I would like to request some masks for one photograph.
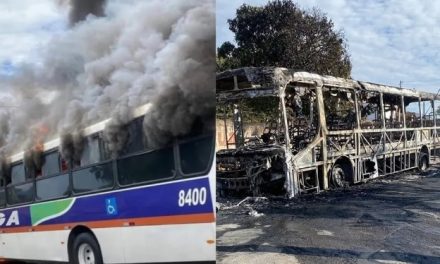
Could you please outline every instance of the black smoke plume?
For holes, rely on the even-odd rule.
[[[86,20],[87,16],[91,14],[95,16],[100,17],[104,16],[104,11],[106,0],[70,0],[70,4],[69,21],[71,26],[72,26],[81,21]]]

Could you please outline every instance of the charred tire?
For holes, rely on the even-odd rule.
[[[333,167],[331,171],[331,177],[332,183],[334,187],[346,187],[350,185],[353,181],[353,175],[352,170],[350,165],[345,163],[336,163]]]
[[[101,251],[98,243],[92,234],[85,232],[79,234],[74,240],[72,245],[71,254],[71,259],[70,263],[79,264],[102,264],[103,262]]]
[[[420,153],[419,160],[419,162],[418,167],[419,171],[424,172],[428,169],[429,165],[429,161],[428,156],[426,153]]]

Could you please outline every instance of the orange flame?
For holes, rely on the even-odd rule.
[[[44,141],[49,132],[49,128],[46,124],[42,123],[42,124],[37,125],[34,130],[34,145],[32,148],[33,151],[38,152],[43,152],[44,150]]]
[[[38,152],[43,152],[44,150],[44,145],[42,141],[37,141],[35,145],[33,147],[33,151]]]

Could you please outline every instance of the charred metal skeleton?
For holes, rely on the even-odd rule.
[[[264,67],[260,68],[241,68],[223,72],[217,74],[217,93],[218,116],[222,117],[225,129],[226,147],[217,152],[217,180],[219,193],[230,192],[246,192],[256,195],[268,190],[284,190],[289,198],[304,192],[325,190],[332,186],[339,187],[364,181],[380,176],[416,168],[423,170],[429,166],[429,161],[438,154],[440,137],[437,129],[438,115],[436,110],[440,105],[440,97],[435,94],[400,88],[302,72],[297,72],[284,68]],[[245,119],[253,118],[264,110],[270,114],[262,115],[266,121],[263,131],[259,136],[245,137],[244,128],[248,123]],[[259,110],[246,116],[243,110],[252,108],[256,104],[248,103],[263,98],[273,101],[269,108]],[[233,134],[229,136],[226,121],[233,121]]]

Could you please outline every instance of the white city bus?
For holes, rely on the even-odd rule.
[[[149,107],[140,107],[133,112],[134,119],[125,127],[131,136],[124,149],[117,158],[110,157],[103,139],[104,128],[110,119],[83,129],[84,142],[80,159],[64,161],[58,150],[63,139],[58,138],[44,144],[44,150],[41,155],[42,166],[38,169],[29,166],[24,151],[8,158],[8,169],[1,170],[0,205],[0,257],[4,259],[48,261],[56,261],[74,263],[136,263],[159,262],[215,262],[215,216],[214,155],[213,133],[176,139],[168,146],[158,149],[148,150],[143,146],[142,121]]]

